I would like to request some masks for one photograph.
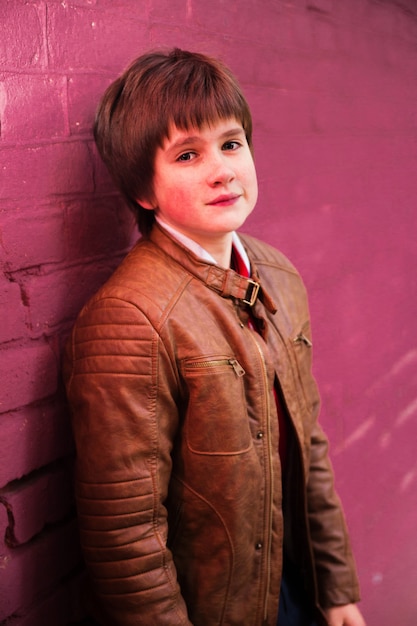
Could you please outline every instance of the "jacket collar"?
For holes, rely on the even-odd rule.
[[[208,288],[218,292],[223,298],[233,298],[250,307],[254,306],[258,298],[271,313],[275,313],[277,308],[273,300],[262,287],[261,281],[255,264],[248,251],[252,272],[251,278],[243,277],[231,269],[225,269],[201,259],[169,234],[161,225],[155,224],[150,236],[150,240],[197,278],[206,284]]]

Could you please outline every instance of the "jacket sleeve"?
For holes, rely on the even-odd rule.
[[[318,421],[320,409],[320,398],[316,382],[312,373],[312,337],[307,293],[301,280],[298,275],[296,280],[287,291],[291,306],[287,305],[287,311],[297,311],[294,327],[298,334],[291,342],[302,388],[301,405],[305,406],[304,416],[301,420],[303,429],[304,459],[306,474],[306,500],[308,531],[312,552],[315,578],[320,606],[326,608],[359,601],[359,586],[347,528],[341,503],[335,490],[333,470],[329,456],[328,440]]]
[[[359,585],[346,524],[341,503],[334,487],[334,474],[328,454],[328,441],[320,426],[316,423],[312,430],[310,454],[310,465],[307,489],[307,504],[309,529],[312,545],[320,605],[325,608],[359,601]]]
[[[71,409],[76,447],[76,495],[81,541],[86,563],[101,613],[100,623],[127,626],[150,625],[189,625],[186,606],[180,592],[172,556],[166,545],[167,533],[167,512],[164,506],[171,472],[171,450],[178,419],[176,404],[171,390],[175,388],[175,372],[156,331],[137,308],[116,298],[104,298],[89,305],[80,316],[67,347],[64,363],[64,376]]]

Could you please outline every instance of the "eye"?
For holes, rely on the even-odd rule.
[[[177,158],[177,161],[182,162],[190,161],[196,157],[196,153],[194,152],[189,151],[182,154]]]
[[[240,146],[241,148],[241,143],[238,141],[232,140],[234,141],[228,141],[224,143],[222,149],[226,151],[232,151],[237,150]]]

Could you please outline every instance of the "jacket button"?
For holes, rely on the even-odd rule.
[[[262,542],[257,542],[255,545],[255,549],[257,550],[261,550],[263,546]]]
[[[265,434],[261,431],[259,431],[256,436],[258,440],[259,439],[262,439],[264,435]]]

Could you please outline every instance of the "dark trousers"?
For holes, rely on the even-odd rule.
[[[302,592],[302,586],[301,582],[293,572],[284,563],[284,568],[281,586],[277,626],[317,626],[312,615],[312,610],[307,604]]]

